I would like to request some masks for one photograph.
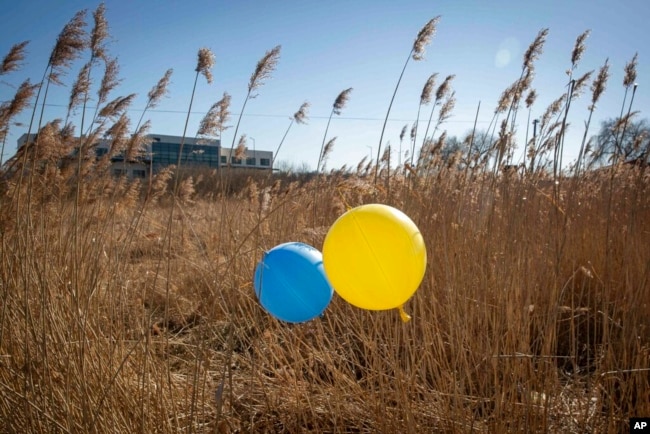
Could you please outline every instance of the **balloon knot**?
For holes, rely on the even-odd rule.
[[[405,323],[411,320],[411,316],[403,310],[403,305],[398,308],[401,320]]]

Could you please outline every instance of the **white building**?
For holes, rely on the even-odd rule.
[[[253,150],[246,148],[246,155],[245,159],[235,159],[236,149],[228,148],[220,148],[220,159],[221,167],[227,167],[230,159],[230,166],[236,168],[264,169],[268,170],[273,168],[271,166],[273,159],[273,151]]]
[[[119,154],[111,156],[111,173],[118,176],[124,175],[130,178],[146,178],[149,174],[158,172],[165,167],[178,164],[179,154],[181,159],[181,167],[185,168],[196,167],[204,167],[217,168],[229,166],[235,168],[262,169],[268,170],[272,168],[273,152],[264,150],[246,149],[246,158],[241,160],[235,159],[235,150],[221,147],[220,139],[200,139],[177,136],[154,134],[148,134],[149,141],[139,156],[132,161],[124,161],[124,154]],[[110,152],[111,143],[107,140],[101,139],[94,147],[96,157],[101,158]],[[18,140],[19,147],[27,142],[27,134],[23,134]],[[36,134],[30,134],[29,140],[36,140]],[[74,151],[70,157],[74,158]]]

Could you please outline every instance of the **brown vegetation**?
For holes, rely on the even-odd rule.
[[[263,172],[165,170],[144,183],[106,176],[106,163],[80,151],[93,148],[90,139],[108,130],[117,154],[135,146],[123,119],[125,99],[111,101],[86,139],[73,139],[69,126],[55,121],[34,128],[39,137],[25,145],[3,170],[0,188],[0,432],[339,432],[616,432],[625,430],[628,416],[650,414],[650,189],[647,166],[618,164],[599,171],[575,171],[575,177],[538,169],[506,174],[487,167],[489,161],[506,162],[512,139],[506,122],[492,150],[495,160],[473,161],[470,154],[441,158],[440,147],[431,141],[417,164],[391,168],[389,159],[377,165],[361,161],[356,171],[336,171],[304,177]],[[322,318],[292,326],[273,319],[259,306],[252,288],[252,273],[263,252],[282,242],[301,241],[320,248],[329,227],[347,208],[371,202],[385,203],[403,210],[419,227],[427,244],[428,268],[422,285],[405,307],[414,319],[403,324],[397,311],[370,312],[356,309],[336,296]],[[76,16],[60,39],[56,54],[64,59],[48,66],[53,84],[78,48],[82,15]],[[512,113],[529,84],[523,71],[502,111]],[[211,53],[200,51],[197,72],[210,79]],[[524,70],[530,70],[544,39],[539,35],[525,57]],[[546,148],[532,144],[538,159],[562,141],[548,131]],[[280,51],[278,47],[265,56],[268,75]],[[75,164],[61,164],[77,148]],[[9,59],[21,60],[19,45]],[[249,92],[262,84],[252,79]],[[547,123],[562,110],[552,109]]]

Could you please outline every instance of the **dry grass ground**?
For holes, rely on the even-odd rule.
[[[71,88],[70,111],[87,114],[86,126],[55,120],[29,124],[28,132],[37,132],[0,171],[0,433],[232,433],[613,432],[626,432],[628,417],[650,415],[650,185],[647,165],[627,166],[614,151],[612,167],[592,171],[589,163],[600,162],[584,141],[576,167],[563,169],[561,159],[568,104],[583,91],[592,73],[570,82],[570,91],[551,104],[541,118],[538,137],[525,144],[529,158],[525,173],[503,172],[515,147],[515,114],[522,104],[533,105],[532,72],[548,31],[543,29],[525,53],[521,77],[503,93],[494,116],[488,147],[479,149],[473,131],[456,154],[444,152],[448,141],[441,127],[455,105],[450,74],[434,93],[439,117],[422,143],[419,159],[395,168],[388,146],[379,163],[362,161],[357,168],[299,177],[282,174],[166,169],[145,182],[110,177],[111,158],[136,159],[147,139],[146,113],[165,94],[171,71],[150,91],[147,106],[133,130],[125,113],[133,96],[107,99],[118,82],[116,62],[107,53],[103,4],[94,12],[94,28],[86,35],[84,15],[78,13],[60,34],[40,84],[23,83],[12,100],[0,104],[0,135],[4,145],[13,117],[31,105],[34,120],[47,102],[47,86],[56,85],[81,53],[91,54]],[[329,227],[347,208],[367,203],[384,203],[401,209],[418,225],[426,242],[428,266],[419,290],[405,307],[413,320],[404,324],[397,311],[368,312],[349,305],[336,296],[322,317],[293,326],[275,320],[258,305],[252,286],[253,271],[263,252],[283,242],[300,241],[320,249]],[[201,123],[202,136],[217,137],[228,127],[230,95],[225,94]],[[249,85],[249,95],[272,74],[281,49],[277,46],[258,63]],[[0,76],[18,70],[26,44],[16,44],[2,62]],[[589,120],[608,78],[607,63],[593,79]],[[201,48],[195,78],[212,79],[213,54]],[[416,61],[435,31],[435,18],[419,33],[411,52]],[[626,67],[625,98],[635,79],[636,57]],[[570,72],[574,72],[584,47],[585,32],[576,42]],[[95,159],[94,148],[99,137],[110,142],[109,154]],[[334,141],[325,135],[318,163],[321,170]],[[331,114],[340,114],[352,88],[343,91],[334,103]],[[105,74],[95,96],[90,78],[101,64]],[[625,136],[634,93],[626,116],[616,123],[615,135]],[[308,104],[303,104],[288,126],[305,122]],[[419,106],[432,102],[433,84],[428,82]],[[634,143],[647,162],[647,136]],[[85,106],[93,94],[98,110]]]
[[[558,202],[544,180],[514,177],[465,177],[463,172],[446,171],[409,191],[399,177],[393,178],[393,196],[374,188],[368,177],[333,175],[301,183],[263,178],[250,181],[234,196],[206,198],[194,195],[177,202],[171,231],[165,230],[173,202],[167,194],[154,203],[128,193],[133,187],[113,179],[108,187],[123,189],[110,200],[99,198],[83,203],[75,217],[74,201],[64,198],[33,203],[27,219],[27,203],[3,199],[0,361],[0,417],[4,432],[426,432],[513,432],[517,431],[608,432],[623,429],[628,416],[649,414],[649,305],[650,211],[647,176],[636,169],[621,168],[613,181],[613,205],[606,202],[610,176],[594,175],[561,186]],[[302,325],[287,325],[271,318],[258,305],[252,287],[252,272],[263,251],[285,241],[302,241],[320,248],[329,226],[346,208],[373,201],[392,204],[411,215],[426,239],[429,261],[424,283],[406,307],[414,319],[402,324],[397,311],[369,312],[351,307],[336,296],[323,317]],[[319,182],[316,202],[313,198],[314,183]],[[34,189],[32,198],[44,195]]]

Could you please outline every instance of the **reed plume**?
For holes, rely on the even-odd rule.
[[[428,46],[436,32],[437,28],[440,18],[440,16],[437,16],[429,21],[419,32],[414,42],[412,50],[412,56],[414,60],[418,61],[424,59],[424,55],[426,47]]]
[[[545,42],[548,35],[549,29],[545,28],[538,32],[538,34],[534,40],[527,49],[524,55],[523,66],[524,69],[532,70],[534,67],[534,63],[539,57],[542,53]]]
[[[86,65],[88,66],[86,77],[84,78],[81,71],[78,78],[81,83],[86,82],[87,88],[82,90],[83,104],[82,121],[80,127],[83,131],[86,104],[89,98],[90,86],[90,69],[94,63],[100,58],[104,64],[104,72],[97,93],[97,103],[86,135],[90,137],[94,134],[91,131],[98,118],[104,118],[102,123],[100,121],[95,134],[99,133],[107,120],[121,115],[130,104],[135,95],[133,94],[129,97],[114,100],[115,105],[101,107],[108,99],[109,94],[120,84],[119,73],[119,65],[116,58],[109,58],[104,50],[103,45],[101,46],[97,55],[94,50],[90,60]],[[116,110],[116,115],[110,115],[111,110]],[[103,112],[104,116],[99,115]]]
[[[424,136],[421,147],[424,147],[425,142],[427,141],[428,133],[432,121],[432,117],[436,107],[442,103],[442,100],[446,98],[449,93],[451,89],[451,83],[455,77],[455,74],[450,74],[445,79],[438,87],[435,94],[435,97],[425,131]],[[413,166],[414,157],[415,153],[413,147],[411,155],[411,165]]]
[[[344,90],[338,95],[333,104],[332,109],[329,116],[320,150],[316,168],[318,173],[322,160],[324,156],[325,143],[331,120],[334,114],[340,115],[345,107],[348,101],[353,88],[349,88]]]
[[[148,110],[156,107],[159,103],[162,98],[168,93],[168,89],[172,74],[173,74],[173,69],[169,68],[165,73],[161,79],[151,88],[147,95],[148,98],[145,107],[142,112],[138,122],[136,126],[136,130],[138,129],[144,118],[145,114]]]
[[[436,32],[440,17],[439,15],[429,21],[418,33],[410,52],[406,60],[395,87],[389,104],[382,128],[379,141],[377,153],[377,162],[380,159],[384,133],[393,103],[400,84],[407,66],[411,58],[416,61],[424,59],[424,54],[426,46],[430,43]],[[374,183],[376,184],[377,180],[379,168],[377,164],[375,171]]]
[[[524,53],[520,77],[503,93],[491,123],[495,122],[498,114],[507,110],[505,118],[506,125],[510,125],[508,134],[504,135],[500,133],[500,137],[506,137],[510,138],[514,136],[516,127],[516,118],[522,96],[531,85],[534,74],[534,63],[542,53],[545,42],[548,35],[548,28],[541,29],[535,38]],[[499,149],[505,149],[502,145],[497,148],[497,155],[494,165],[494,173],[497,173],[502,162],[504,155],[500,153]],[[499,142],[504,143],[503,138]],[[496,122],[494,126],[496,129]]]
[[[246,158],[246,147],[247,143],[246,134],[243,134],[240,138],[236,147],[235,152],[234,158],[240,161]]]
[[[108,24],[105,15],[106,9],[104,3],[101,3],[93,13],[94,25],[90,35],[90,41],[89,45],[92,53],[92,57],[96,59],[106,59],[106,41],[109,35]]]
[[[81,104],[81,115],[80,130],[83,134],[86,117],[86,109],[91,87],[91,72],[95,64],[102,58],[107,63],[105,44],[108,37],[108,27],[105,17],[105,6],[102,2],[93,13],[94,25],[88,39],[84,29],[78,25],[70,30],[69,35],[70,43],[62,44],[64,52],[67,44],[69,49],[76,46],[76,53],[87,47],[90,47],[90,59],[82,68],[73,87],[67,114],[68,118],[77,104]],[[97,118],[100,104],[104,101],[98,101],[86,137],[81,133],[78,141],[77,178],[74,219],[77,220],[79,203],[82,194],[81,190],[82,168],[86,152],[93,145],[103,123],[92,133],[90,132]],[[108,91],[100,86],[99,93],[103,93],[105,101]],[[64,63],[72,60],[72,50],[65,57],[69,60],[63,60]],[[75,241],[74,248],[76,258],[79,250],[77,242]],[[75,231],[75,239],[78,235]],[[105,84],[104,79],[101,84]]]
[[[535,89],[531,89],[528,93],[526,98],[525,101],[526,108],[531,108],[534,103],[535,102],[538,95]]]
[[[261,87],[268,78],[270,78],[272,73],[275,69],[279,60],[281,47],[280,44],[266,53],[258,62],[255,69],[250,78],[248,87],[248,91],[251,98],[255,98],[257,95],[252,93]]]
[[[310,106],[310,102],[304,102],[300,107],[298,111],[293,115],[293,119],[296,123],[301,124],[306,124],[308,119],[308,114],[307,114]]]
[[[511,105],[515,95],[516,88],[518,85],[518,80],[506,88],[502,93],[498,101],[497,106],[494,113],[502,113],[506,112]]]
[[[325,170],[326,164],[328,157],[332,150],[337,137],[333,137],[333,138],[329,140],[325,146],[324,146],[322,154],[322,157],[320,161],[320,165],[317,169],[317,173]]]
[[[221,139],[222,132],[229,128],[226,124],[230,117],[230,113],[229,109],[231,100],[231,96],[226,92],[224,92],[223,96],[220,100],[213,104],[201,121],[197,133],[197,137],[205,137],[205,138],[217,136]]]
[[[86,24],[85,19],[87,11],[85,9],[76,13],[74,17],[64,27],[58,37],[50,56],[48,65],[50,69],[48,81],[57,84],[61,84],[60,77],[64,74],[65,70],[71,66],[72,62],[78,58],[82,51],[86,48],[88,43],[86,37],[87,35],[85,29]]]
[[[290,123],[281,140],[272,158],[271,167],[273,167],[274,162],[289,131],[291,127],[294,123],[299,124],[306,124],[308,119],[308,111],[310,106],[310,102],[304,102],[300,107],[298,111],[290,118]]]
[[[152,89],[148,93],[148,99],[147,103],[146,108],[155,108],[163,97],[168,93],[168,87],[173,73],[173,69],[169,68],[163,76]]]
[[[210,49],[204,47],[199,49],[197,56],[197,65],[195,69],[196,74],[195,74],[193,86],[183,131],[178,153],[176,168],[179,169],[181,165],[182,158],[182,154],[191,112],[199,76],[200,75],[204,76],[208,84],[212,83],[213,77],[211,70],[215,63],[215,57]],[[176,176],[174,180],[174,185],[173,194],[175,199],[178,192],[179,182],[179,176]],[[168,233],[171,233],[171,224],[173,212],[173,207],[172,209],[168,223]],[[155,86],[156,92],[161,86]],[[167,75],[166,73],[162,80],[166,79]]]
[[[178,197],[180,202],[186,205],[190,204],[193,202],[192,198],[195,193],[195,185],[193,177],[189,176],[181,182],[180,186],[178,190]]]
[[[332,112],[335,114],[340,115],[342,110],[346,105],[349,99],[349,96],[353,88],[348,88],[340,93],[337,97],[333,105],[333,107]]]
[[[199,75],[203,75],[209,85],[213,80],[212,70],[211,70],[215,63],[215,57],[211,50],[205,47],[199,49],[197,56],[197,65],[195,69],[196,74],[195,77],[187,115],[179,152],[179,158],[177,166],[180,166],[180,159],[185,137],[187,132],[187,128],[195,94]],[[150,93],[150,100],[152,100],[152,95],[155,96],[159,94],[162,89],[166,89],[171,73],[169,69],[165,75],[154,88]]]
[[[91,82],[91,70],[99,60],[104,61],[104,74],[97,92],[98,98],[94,114],[92,118],[90,129],[96,118],[98,113],[99,106],[106,101],[110,92],[118,86],[119,82],[118,76],[119,68],[117,59],[108,57],[106,50],[106,42],[109,36],[108,29],[108,24],[105,18],[105,4],[101,3],[93,13],[94,26],[91,30],[88,45],[91,54],[89,60],[79,73],[76,83],[78,84],[77,92],[73,91],[71,98],[71,107],[73,107],[74,94],[77,93],[78,104],[83,101],[82,118],[80,128],[83,133],[86,107],[89,97]],[[69,116],[71,110],[69,106]]]
[[[27,132],[28,138],[34,127],[34,123],[37,110],[37,105],[40,98],[41,91],[44,91],[44,95],[41,101],[40,116],[36,127],[36,131],[41,130],[49,86],[52,83],[56,85],[62,84],[61,77],[74,60],[78,58],[87,45],[85,26],[85,22],[86,10],[81,10],[75,14],[73,18],[67,23],[59,34],[51,53],[37,92]],[[39,142],[38,135],[33,146],[38,147]],[[24,153],[23,159],[27,158],[28,153]],[[23,160],[23,168],[27,166],[24,163],[27,160]]]
[[[23,59],[25,58],[25,47],[28,45],[29,41],[23,41],[23,42],[13,45],[10,50],[8,54],[5,56],[0,64],[0,76],[17,70],[21,68]]]
[[[576,68],[578,63],[582,57],[586,48],[585,41],[589,36],[592,31],[588,29],[578,36],[575,43],[572,51],[571,60],[572,70]]]
[[[399,136],[400,141],[402,141],[404,139],[406,132],[408,128],[408,124],[405,124],[402,129]]]
[[[29,79],[22,82],[11,101],[0,103],[0,128],[6,128],[10,122],[10,120],[16,116],[26,108],[38,87],[38,85],[32,84]]]
[[[432,92],[435,85],[435,81],[439,73],[433,73],[427,80],[422,90],[420,98],[420,105],[428,105],[431,101]]]
[[[84,64],[72,86],[68,107],[67,120],[74,110],[76,106],[83,102],[91,87],[90,72],[92,66],[90,62]]]
[[[415,149],[415,146],[417,138],[417,127],[419,123],[420,114],[422,106],[426,106],[431,102],[432,94],[435,85],[435,81],[439,73],[432,73],[429,77],[425,83],[421,92],[419,104],[415,122],[411,131],[411,142],[412,140],[411,158],[412,160]]]
[[[636,83],[637,72],[636,70],[638,62],[638,53],[635,53],[633,57],[625,66],[624,71],[625,73],[623,83],[624,87],[628,88]]]
[[[571,56],[571,68],[567,71],[568,79],[568,96],[565,103],[565,107],[559,139],[555,147],[554,164],[554,178],[558,176],[562,169],[562,162],[564,151],[564,142],[568,115],[572,101],[580,95],[590,77],[592,72],[588,72],[578,79],[574,80],[573,75],[582,56],[586,48],[585,41],[591,32],[587,30],[577,37]]]
[[[594,71],[588,71],[578,78],[574,80],[573,91],[573,98],[577,98],[582,95],[582,94],[587,87],[592,76]]]
[[[280,44],[267,52],[257,63],[254,71],[249,79],[248,90],[235,127],[228,160],[231,160],[234,146],[242,117],[249,99],[255,98],[259,95],[255,93],[271,75],[275,69],[279,61],[281,49]]]
[[[441,124],[450,118],[456,103],[455,92],[456,91],[452,91],[448,96],[445,101],[442,105],[439,114],[438,118],[438,122],[434,131],[434,135],[436,130],[439,126]]]
[[[149,199],[152,203],[156,203],[168,190],[169,182],[172,178],[175,170],[175,166],[173,164],[162,169],[153,176]]]
[[[119,74],[119,65],[117,59],[104,57],[104,73],[97,94],[97,105],[102,104],[107,101],[109,95],[121,82],[118,76]]]
[[[126,111],[136,96],[136,94],[128,94],[130,95],[117,97],[104,105],[99,111],[97,116],[100,118],[111,119],[118,117],[125,111]]]
[[[213,80],[212,69],[215,63],[215,57],[211,50],[207,48],[201,48],[198,52],[198,58],[197,65],[195,69],[196,72],[201,74],[205,77],[208,84],[211,84]]]
[[[105,156],[109,163],[110,159],[120,154],[125,150],[127,141],[129,134],[129,118],[123,112],[118,119],[109,127],[105,131],[104,136],[109,142],[109,149]]]
[[[19,87],[11,101],[0,103],[0,138],[2,142],[2,148],[0,152],[0,166],[2,166],[6,140],[13,117],[14,118],[26,108],[27,108],[38,87],[38,85],[31,84],[28,78]]]
[[[621,114],[620,118],[625,120],[623,126],[619,137],[617,133],[615,140],[615,144],[618,149],[624,137],[624,136],[628,123],[629,118],[630,120],[632,106],[637,87],[636,81],[637,73],[636,69],[638,60],[638,53],[635,53],[632,59],[624,67],[624,73],[623,85],[625,88],[623,103],[621,109]],[[633,89],[627,113],[627,116],[623,117],[623,112],[626,100],[630,87]]]
[[[384,152],[380,160],[380,163],[389,163],[390,159],[391,149],[390,143],[389,141],[386,147],[385,146]]]
[[[136,129],[134,133],[129,136],[124,155],[124,161],[126,162],[135,161],[144,154],[147,147],[151,142],[151,140],[148,136],[151,124],[148,120]]]

